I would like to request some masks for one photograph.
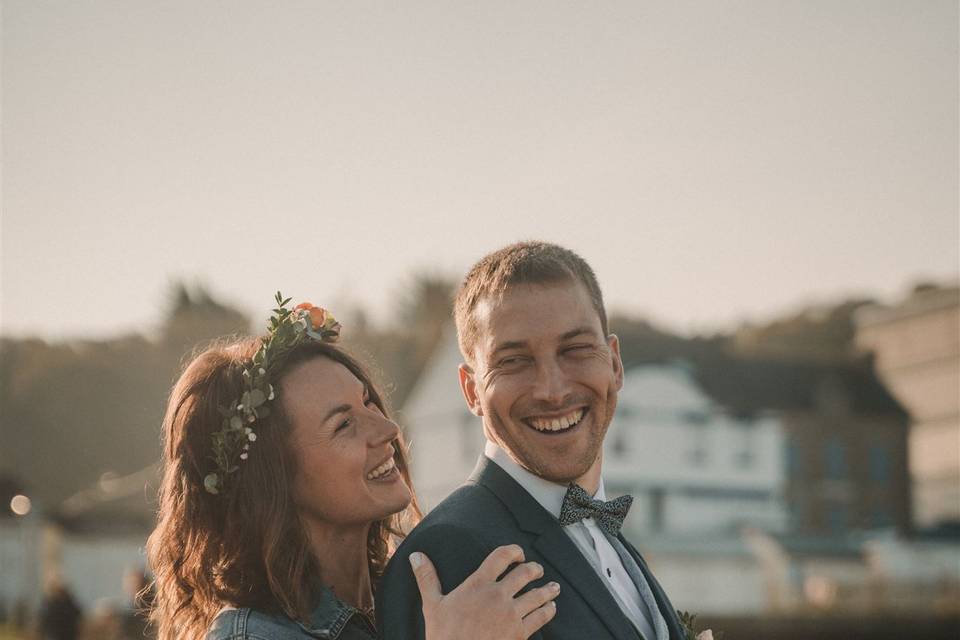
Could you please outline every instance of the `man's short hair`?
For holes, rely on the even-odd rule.
[[[530,241],[512,244],[485,256],[471,268],[458,288],[454,303],[454,313],[460,350],[467,361],[472,362],[478,329],[474,312],[479,303],[486,299],[500,300],[511,286],[522,284],[545,284],[568,281],[582,283],[588,292],[594,308],[599,316],[604,335],[608,334],[607,318],[600,288],[593,270],[578,254],[557,245],[543,242]]]

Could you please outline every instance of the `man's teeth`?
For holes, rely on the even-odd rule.
[[[395,466],[395,462],[393,458],[391,458],[366,475],[368,479],[375,479],[384,475],[394,470]]]
[[[531,418],[527,421],[536,429],[542,431],[561,431],[577,424],[582,418],[584,413],[584,409],[579,409],[558,418],[545,419],[541,418]]]

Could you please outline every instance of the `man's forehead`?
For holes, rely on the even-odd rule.
[[[477,332],[477,346],[489,351],[497,348],[502,342],[525,342],[531,339],[559,339],[576,329],[587,329],[599,335],[602,331],[600,319],[584,286],[577,282],[561,282],[554,283],[513,285],[500,297],[489,296],[480,300],[474,309],[474,319]]]

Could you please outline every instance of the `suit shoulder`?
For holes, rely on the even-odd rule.
[[[466,484],[457,489],[441,502],[425,517],[420,526],[424,528],[440,525],[446,525],[474,530],[484,528],[493,519],[498,521],[504,518],[510,518],[510,515],[503,503],[488,489],[482,486],[474,484]]]

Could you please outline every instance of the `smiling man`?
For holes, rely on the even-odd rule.
[[[466,276],[457,294],[454,310],[463,362],[459,369],[460,386],[469,409],[481,418],[487,443],[484,453],[468,482],[436,507],[410,535],[393,557],[378,591],[378,625],[383,638],[425,638],[417,580],[429,580],[421,550],[434,561],[444,594],[451,590],[475,570],[491,550],[503,544],[519,544],[527,561],[535,561],[543,567],[542,579],[533,584],[558,583],[557,616],[532,637],[544,638],[682,640],[683,632],[672,605],[635,548],[619,532],[630,503],[629,496],[606,502],[602,477],[602,442],[615,410],[623,376],[617,337],[609,332],[600,288],[590,267],[577,254],[556,245],[532,242],[511,245],[483,258]]]

